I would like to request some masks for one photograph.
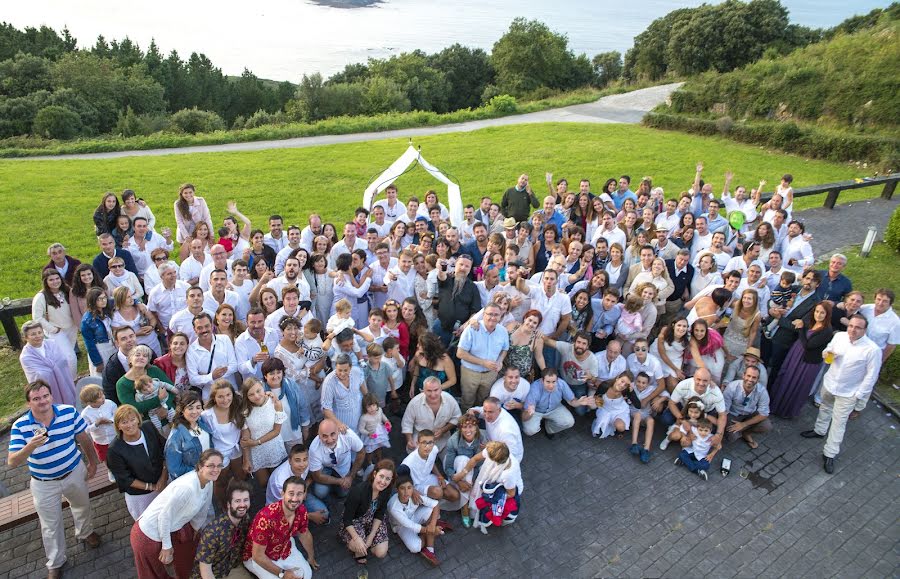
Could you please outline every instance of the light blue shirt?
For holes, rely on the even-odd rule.
[[[638,199],[635,193],[629,189],[624,192],[615,191],[611,196],[615,206],[616,210],[621,210],[625,200],[628,199],[632,199],[637,206]]]
[[[622,308],[622,304],[616,304],[608,310],[603,310],[602,299],[595,298],[591,300],[594,315],[593,322],[592,333],[596,333],[600,331],[605,331],[608,336],[612,334],[621,314]]]
[[[727,229],[729,225],[726,219],[717,214],[714,216],[706,215],[708,223],[708,230],[712,233],[719,231],[725,232],[727,238],[728,233]]]
[[[565,381],[558,378],[556,387],[549,393],[544,387],[542,379],[538,379],[531,384],[530,390],[525,403],[526,408],[533,406],[535,413],[546,414],[554,410],[559,407],[563,399],[567,401],[571,401],[576,397],[571,389]]]
[[[460,336],[459,348],[479,358],[496,361],[504,351],[509,350],[509,334],[499,323],[493,332],[488,332],[482,321],[476,326],[468,326]],[[490,371],[486,367],[469,362],[465,360],[460,360],[462,366],[476,372],[485,372]]]

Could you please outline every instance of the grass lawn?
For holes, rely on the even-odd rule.
[[[46,261],[46,247],[57,240],[65,244],[73,256],[89,261],[97,252],[91,216],[103,193],[131,188],[146,200],[157,216],[158,226],[174,226],[173,205],[179,184],[189,180],[209,203],[215,222],[220,224],[227,201],[233,199],[254,224],[265,228],[267,215],[277,211],[285,217],[285,224],[305,224],[309,212],[319,212],[328,221],[339,223],[347,219],[361,202],[363,188],[406,149],[406,139],[269,151],[120,158],[107,160],[0,161],[0,196],[6,225],[0,233],[0,297],[27,297],[39,290],[39,270]],[[724,170],[734,170],[737,184],[753,185],[763,177],[773,186],[784,172],[794,173],[796,187],[861,177],[853,166],[804,159],[718,138],[695,136],[629,125],[561,123],[488,128],[473,132],[417,138],[426,159],[461,183],[464,202],[477,204],[483,194],[498,199],[523,171],[531,175],[536,193],[544,192],[544,172],[567,177],[575,189],[580,178],[589,177],[597,190],[607,178],[629,173],[635,181],[647,174],[671,196],[690,187],[696,161],[704,161],[708,178],[719,191]],[[23,378],[15,355],[7,349],[0,352],[0,417],[19,404],[18,384]],[[401,200],[434,187],[443,199],[442,185],[420,170],[415,170],[398,179]],[[865,189],[841,194],[841,203],[878,195],[880,191]],[[797,199],[797,209],[821,205],[824,196]]]
[[[869,258],[863,258],[859,256],[857,247],[853,252],[846,254],[848,258],[848,264],[844,273],[852,280],[854,289],[863,292],[866,304],[874,301],[875,290],[884,287],[892,288],[896,293],[900,288],[900,270],[898,266],[900,262],[900,256],[883,243],[879,243],[874,246]],[[883,366],[878,383],[876,387],[879,393],[897,407],[900,407],[900,390],[894,386],[900,386],[900,352],[895,351]],[[895,300],[893,308],[900,315],[900,300]]]

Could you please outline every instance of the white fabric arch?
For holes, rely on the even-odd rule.
[[[443,174],[440,170],[426,161],[421,155],[420,151],[410,145],[406,151],[389,167],[383,172],[366,188],[363,199],[363,206],[370,209],[374,198],[396,179],[415,161],[432,176],[447,186],[448,208],[451,223],[456,227],[463,222],[463,207],[461,197],[460,187]]]

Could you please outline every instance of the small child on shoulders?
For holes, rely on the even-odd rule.
[[[175,416],[175,409],[167,407],[167,400],[170,393],[177,395],[177,391],[174,386],[149,376],[145,374],[135,381],[135,401],[140,402],[149,400],[155,397],[159,398],[161,407],[167,410],[167,423],[164,427],[159,417],[155,412],[149,412],[149,419],[160,434],[167,439],[171,427],[171,423]]]
[[[712,446],[712,423],[706,418],[699,420],[696,426],[692,426],[690,432],[681,438],[682,450],[675,462],[676,466],[682,464],[702,478],[707,481],[710,465],[721,445]]]
[[[83,387],[78,395],[83,406],[81,416],[87,424],[87,431],[91,438],[100,460],[105,462],[108,448],[116,435],[113,418],[118,406],[112,401],[107,399],[101,387],[95,384],[88,384]]]

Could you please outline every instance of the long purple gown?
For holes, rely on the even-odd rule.
[[[23,369],[26,379],[30,383],[40,379],[49,384],[54,404],[75,405],[75,387],[66,358],[60,350],[58,345],[52,340],[45,339],[43,343],[45,355],[41,355],[37,349],[27,344],[23,348],[20,354],[20,363]]]
[[[770,411],[773,415],[785,418],[794,418],[800,415],[804,405],[809,396],[811,388],[816,379],[822,364],[821,360],[817,363],[808,363],[803,360],[805,351],[805,340],[797,340],[792,346],[770,391]],[[807,336],[812,335],[811,331],[807,330]]]

